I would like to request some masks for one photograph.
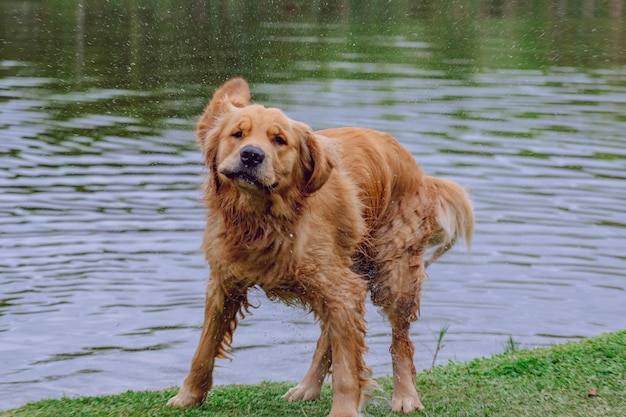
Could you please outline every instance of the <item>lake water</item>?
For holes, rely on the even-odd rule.
[[[284,109],[289,116],[317,128],[357,125],[388,131],[407,147],[427,173],[457,181],[471,192],[478,223],[471,254],[460,245],[431,267],[423,293],[422,316],[413,327],[417,367],[430,367],[440,329],[449,326],[437,364],[501,353],[511,339],[525,349],[626,328],[626,30],[623,1],[587,1],[581,10],[562,2],[533,2],[533,7],[511,2],[418,1],[373,2],[370,8],[299,1],[173,2],[144,3],[60,1],[8,2],[0,4],[0,408],[5,410],[41,398],[114,393],[179,385],[186,374],[199,337],[208,269],[199,248],[205,220],[199,189],[204,169],[193,139],[194,122],[216,86],[229,77],[241,74],[250,80],[255,101]],[[258,308],[241,323],[234,340],[234,361],[220,361],[214,376],[217,384],[300,379],[307,370],[319,329],[305,311],[271,303],[255,292]],[[367,361],[377,376],[390,374],[389,327],[370,305]]]

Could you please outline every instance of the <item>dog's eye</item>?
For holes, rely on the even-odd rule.
[[[237,139],[238,139],[242,138],[243,134],[241,130],[240,130],[233,132],[231,136]]]
[[[282,146],[287,144],[286,140],[281,136],[278,135],[274,137],[274,143],[277,145]]]

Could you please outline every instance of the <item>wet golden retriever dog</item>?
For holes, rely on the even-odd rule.
[[[283,396],[289,401],[318,399],[323,381],[332,368],[333,399],[330,417],[357,416],[376,386],[364,361],[366,325],[364,315],[367,291],[371,293],[372,304],[382,308],[392,326],[391,349],[393,380],[392,410],[408,412],[423,408],[415,386],[414,347],[409,336],[410,323],[416,320],[420,310],[420,292],[425,275],[424,253],[429,246],[436,246],[429,260],[439,257],[460,238],[469,243],[473,231],[474,219],[471,204],[464,190],[454,183],[425,175],[409,152],[388,134],[369,129],[352,127],[313,131],[305,124],[289,119],[281,110],[250,103],[250,91],[245,80],[237,78],[229,81],[217,90],[197,125],[197,138],[208,169],[204,200],[209,210],[202,247],[211,269],[207,292],[203,329],[190,371],[177,395],[167,403],[172,406],[190,406],[202,404],[211,388],[215,357],[226,356],[239,320],[248,309],[247,290],[252,287],[260,288],[272,299],[305,306],[313,312],[322,329],[310,368],[301,382]]]

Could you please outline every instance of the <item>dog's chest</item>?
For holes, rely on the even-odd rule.
[[[292,281],[298,273],[302,257],[300,242],[293,233],[284,235],[276,236],[272,239],[242,240],[231,234],[224,233],[213,238],[208,233],[205,237],[204,249],[211,268],[222,275],[232,277],[246,282],[249,286],[256,285],[268,289],[282,285],[286,281]]]

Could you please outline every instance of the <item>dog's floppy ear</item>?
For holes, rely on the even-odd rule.
[[[303,176],[302,181],[302,190],[305,195],[313,193],[322,187],[329,177],[335,165],[335,161],[327,151],[325,151],[320,142],[315,136],[310,128],[302,123],[294,122],[294,130],[303,138],[300,153],[300,164]]]
[[[244,107],[249,104],[251,96],[247,82],[241,78],[235,78],[226,82],[216,91],[197,124],[196,135],[199,144],[204,153],[206,153],[206,141],[208,132],[214,127],[218,118],[229,110],[231,106],[240,107]]]

